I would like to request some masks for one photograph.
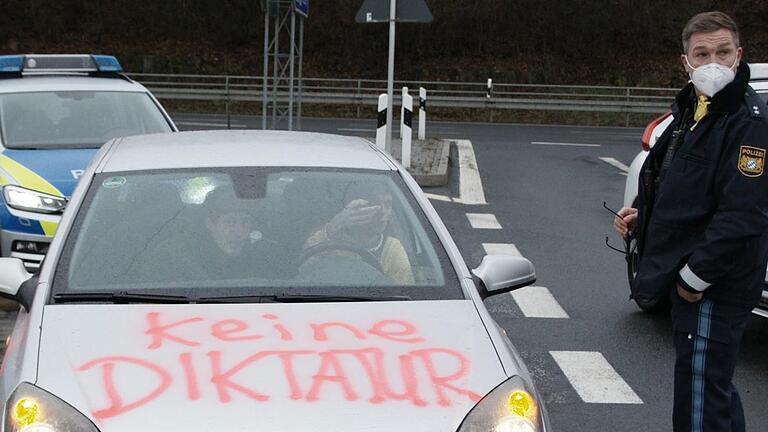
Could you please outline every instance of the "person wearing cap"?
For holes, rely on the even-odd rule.
[[[682,32],[683,51],[681,62],[691,80],[677,96],[672,108],[674,120],[652,148],[640,172],[639,201],[636,208],[622,208],[614,220],[614,228],[625,237],[630,230],[637,236],[639,258],[637,275],[631,288],[633,298],[654,302],[670,298],[675,350],[673,420],[673,431],[745,431],[745,421],[740,396],[732,382],[740,341],[753,309],[760,299],[768,258],[768,177],[765,173],[765,158],[768,147],[768,121],[765,104],[749,85],[750,70],[743,57],[737,24],[722,12],[705,12],[691,18]]]

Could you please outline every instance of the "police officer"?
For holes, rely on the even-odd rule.
[[[639,266],[632,292],[634,298],[650,301],[671,298],[675,350],[673,431],[744,431],[745,423],[741,401],[732,381],[739,345],[751,311],[759,302],[768,259],[768,175],[764,173],[768,135],[768,118],[765,105],[748,84],[750,73],[748,65],[743,62],[737,26],[730,17],[720,12],[705,12],[691,18],[682,32],[683,50],[681,61],[692,81],[678,93],[672,108],[674,120],[661,136],[647,158],[640,174],[639,204],[636,208],[622,208],[614,222],[615,229],[624,236],[631,229],[638,237]]]

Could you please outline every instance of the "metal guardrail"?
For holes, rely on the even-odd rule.
[[[486,83],[425,81],[395,81],[396,90],[406,85],[414,92],[421,86],[428,90],[428,106],[477,109],[561,110],[624,113],[660,113],[668,110],[678,89],[640,87],[582,86],[519,84],[494,84],[490,98],[486,93]],[[235,101],[262,101],[263,77],[256,76],[166,74],[135,73],[127,75],[149,88],[159,99],[201,100],[230,102]],[[386,93],[386,80],[311,78],[302,78],[302,104],[337,104],[358,106],[358,113],[361,107],[376,106],[379,94]],[[278,87],[278,98],[282,103],[288,100],[288,89]],[[268,88],[272,90],[272,78],[268,78]],[[397,90],[394,96],[397,102],[401,96]]]

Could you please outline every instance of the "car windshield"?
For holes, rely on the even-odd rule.
[[[55,92],[32,92],[0,94],[0,129],[3,145],[8,148],[97,148],[110,139],[119,136],[168,132],[173,130],[157,105],[146,92],[75,91],[57,91]]]
[[[399,176],[390,172],[346,170],[236,168],[232,169],[135,172],[95,176],[65,245],[54,279],[54,293],[157,293],[188,296],[194,299],[227,296],[326,296],[407,297],[413,299],[464,299],[456,272],[429,222]]]

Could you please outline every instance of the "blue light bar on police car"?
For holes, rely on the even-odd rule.
[[[91,56],[97,67],[100,72],[122,72],[122,68],[120,64],[115,56],[99,55],[93,55]]]
[[[2,55],[0,58],[0,73],[19,73],[22,71],[24,56],[20,55]]]
[[[26,55],[18,55],[0,56],[0,73],[65,73],[69,72],[86,73],[100,72],[109,73],[117,73],[122,72],[122,68],[116,57],[104,55],[62,55],[40,54],[30,54]]]

